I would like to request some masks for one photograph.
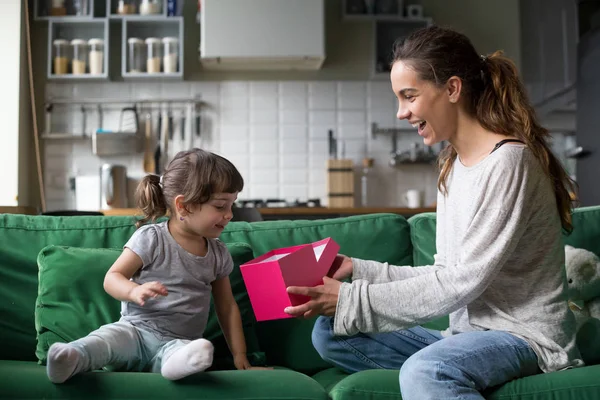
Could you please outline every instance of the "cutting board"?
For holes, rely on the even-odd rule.
[[[329,159],[327,162],[327,179],[328,201],[328,207],[332,208],[341,207],[354,207],[354,198],[355,194],[354,181],[354,163],[352,159]]]

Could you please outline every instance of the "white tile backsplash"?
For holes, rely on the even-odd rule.
[[[425,192],[427,205],[435,201],[437,173],[433,167],[405,166],[395,169],[388,166],[392,137],[385,135],[371,137],[371,123],[375,122],[381,127],[407,126],[396,120],[396,100],[388,83],[377,81],[330,81],[308,82],[294,81],[268,82],[226,81],[222,82],[162,82],[47,84],[46,92],[49,97],[74,98],[115,98],[200,97],[206,104],[202,111],[202,134],[200,138],[193,137],[193,144],[215,152],[231,160],[244,176],[246,186],[239,198],[281,198],[291,200],[319,197],[326,204],[327,186],[328,130],[332,130],[338,141],[338,150],[355,161],[357,175],[361,172],[362,158],[369,157],[375,158],[375,165],[369,177],[369,205],[387,206],[402,205],[405,191],[417,187]],[[90,141],[44,141],[46,187],[49,194],[49,207],[65,208],[74,206],[74,198],[68,187],[68,178],[75,175],[95,175],[104,162],[118,163],[127,166],[129,175],[136,178],[143,176],[143,153],[101,159],[92,154]],[[66,129],[75,129],[81,126],[81,115],[75,107],[64,111],[55,118]],[[415,134],[408,132],[398,137],[398,150],[422,140]],[[105,111],[104,116],[104,128],[118,128],[119,113]],[[181,142],[178,129],[170,146],[170,154],[185,148],[192,142],[187,139]],[[87,117],[89,134],[98,124],[97,115],[90,111]],[[360,187],[356,187],[358,205],[360,197]],[[174,110],[176,117],[181,114]]]

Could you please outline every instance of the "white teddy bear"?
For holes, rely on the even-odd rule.
[[[600,362],[600,258],[595,254],[587,250],[565,245],[565,264],[569,290],[569,306],[574,313],[577,323],[577,343],[586,364],[594,364]]]

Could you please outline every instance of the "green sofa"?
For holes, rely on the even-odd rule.
[[[311,345],[311,331],[314,320],[290,319],[255,323],[238,270],[232,278],[235,295],[241,307],[252,363],[276,366],[272,371],[233,371],[226,347],[214,316],[210,318],[207,334],[216,346],[215,369],[174,382],[148,372],[96,371],[79,375],[61,385],[50,384],[43,366],[45,351],[51,342],[71,340],[102,323],[118,318],[118,303],[102,291],[102,273],[134,230],[134,217],[55,217],[0,214],[0,399],[93,399],[294,399],[400,399],[397,370],[371,370],[349,375],[333,368],[321,359]],[[340,244],[342,253],[352,256],[389,262],[398,265],[425,265],[431,263],[435,249],[435,214],[420,214],[408,219],[387,213],[313,221],[273,221],[250,223],[240,222],[230,223],[221,238],[231,249],[237,264],[274,248],[310,242],[330,236]],[[600,364],[582,368],[535,376],[514,381],[486,393],[489,399],[600,399]],[[577,209],[574,214],[575,232],[564,239],[567,243],[600,253],[600,207]],[[429,327],[441,329],[447,326],[447,318],[430,322]]]

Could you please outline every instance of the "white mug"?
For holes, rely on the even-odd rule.
[[[414,190],[409,190],[405,193],[404,198],[408,208],[418,208],[422,207],[423,203],[423,196],[421,191],[420,190],[412,189]]]

